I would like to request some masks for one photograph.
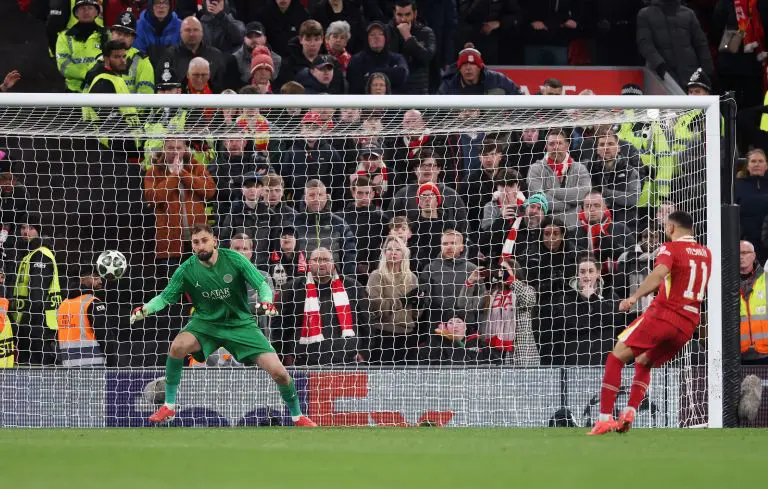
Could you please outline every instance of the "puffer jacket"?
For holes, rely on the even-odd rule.
[[[297,213],[294,220],[295,235],[297,242],[296,250],[304,252],[308,259],[311,252],[317,248],[324,247],[331,251],[338,271],[348,277],[354,277],[356,273],[356,265],[357,257],[355,237],[347,223],[337,214],[330,212],[328,205],[322,212],[314,213],[305,211]]]
[[[188,159],[179,175],[171,175],[164,164],[156,164],[147,173],[144,179],[144,193],[146,200],[154,206],[156,218],[156,257],[162,258],[180,257],[183,253],[185,241],[185,230],[196,224],[205,224],[207,220],[206,211],[206,200],[214,198],[216,191],[215,182],[204,166],[192,159]]]
[[[637,18],[637,46],[640,53],[652,69],[656,70],[660,65],[664,64],[669,73],[681,86],[685,86],[693,73],[700,67],[711,77],[714,72],[714,65],[710,53],[707,39],[693,11],[686,7],[681,6],[680,0],[651,0],[651,4],[640,11]]]

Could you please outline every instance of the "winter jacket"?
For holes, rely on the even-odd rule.
[[[652,69],[657,70],[662,63],[681,87],[685,86],[693,73],[700,67],[711,77],[714,72],[714,65],[710,54],[708,42],[694,12],[689,8],[681,6],[680,0],[651,0],[651,4],[640,11],[637,18],[637,49]]]
[[[614,222],[622,222],[630,226],[634,223],[637,213],[636,205],[641,191],[639,174],[637,169],[630,166],[627,158],[620,154],[616,158],[613,168],[608,169],[602,160],[592,161],[589,165],[589,170],[592,176],[592,185],[601,191],[607,206],[611,210]]]
[[[227,151],[222,151],[217,154],[215,161],[208,165],[208,172],[215,180],[217,188],[217,213],[222,214],[227,212],[233,203],[241,199],[242,177],[249,173],[255,173],[260,176],[270,172],[271,168],[264,158],[253,152],[246,152],[239,154],[232,154]]]
[[[625,326],[622,314],[618,313],[619,298],[609,289],[604,289],[601,279],[597,290],[590,297],[584,297],[578,290],[577,279],[572,279],[566,291],[560,294],[556,294],[551,305],[542,307],[540,311],[540,336],[539,341],[543,365],[587,365],[600,366],[604,364],[605,357],[613,348],[617,334]]]
[[[327,208],[318,213],[305,212],[298,212],[294,218],[295,237],[297,241],[296,250],[304,252],[308,260],[311,252],[320,247],[324,247],[331,251],[338,271],[348,277],[356,276],[357,252],[357,246],[355,237],[347,223],[338,215],[331,212]]]
[[[343,215],[344,220],[349,226],[352,232],[356,237],[358,254],[357,258],[358,268],[363,267],[367,270],[375,268],[381,253],[382,243],[387,229],[386,225],[388,221],[387,216],[379,210],[373,204],[367,208],[361,208],[355,207],[354,203],[350,203],[345,209]]]
[[[438,94],[457,95],[520,95],[521,93],[516,84],[505,75],[499,72],[493,71],[486,67],[482,69],[478,83],[474,85],[465,85],[459,71],[454,68],[448,70],[438,90]]]
[[[301,4],[300,0],[293,0],[285,13],[281,12],[277,6],[275,0],[266,0],[266,4],[259,16],[259,19],[265,27],[265,33],[269,44],[274,50],[284,57],[288,55],[288,44],[290,40],[298,35],[300,24],[309,18],[308,14]]]
[[[207,10],[207,4],[203,3],[202,9],[198,11],[198,17],[203,26],[204,38],[205,42],[209,45],[217,48],[223,52],[228,53],[232,53],[242,44],[245,33],[245,27],[244,23],[234,17],[230,8],[228,0],[224,0],[224,9],[215,16]]]
[[[467,282],[469,275],[478,267],[465,258],[447,259],[440,257],[431,261],[428,266],[421,274],[420,282],[427,286],[429,305],[429,315],[430,329],[434,329],[438,323],[447,321],[454,317],[462,318],[468,326],[476,324],[478,307],[480,299],[485,293],[485,285],[481,283],[476,283],[468,287]]]
[[[387,281],[378,270],[374,270],[370,275],[367,286],[368,297],[369,295],[371,329],[373,334],[384,332],[392,334],[403,334],[412,332],[416,328],[417,311],[405,304],[405,298],[407,294],[417,288],[418,284],[416,275],[411,272],[403,278],[401,283],[394,284]]]
[[[484,206],[492,200],[493,194],[496,189],[496,183],[493,176],[489,175],[484,169],[475,169],[470,172],[466,181],[462,182],[459,188],[459,194],[466,203],[470,229],[476,230],[480,228],[481,220]],[[499,173],[495,171],[494,175]]]
[[[160,56],[161,61],[158,62],[152,61],[156,71],[156,79],[160,80],[161,71],[165,61],[169,61],[171,67],[178,77],[185,79],[188,71],[189,62],[196,57],[201,57],[207,60],[210,65],[210,85],[220,90],[229,87],[229,74],[227,71],[230,63],[231,55],[223,53],[217,48],[210,46],[203,42],[199,47],[197,51],[193,52],[184,45],[180,43],[169,48]]]
[[[407,215],[412,233],[411,244],[412,258],[416,259],[417,264],[415,270],[422,271],[426,269],[432,261],[440,256],[441,248],[441,238],[444,231],[450,229],[458,231],[464,236],[465,247],[468,240],[466,236],[466,222],[459,222],[454,219],[452,213],[442,208],[438,208],[438,216],[430,220],[422,216],[419,211],[411,211]]]
[[[496,261],[501,255],[503,246],[515,220],[506,219],[502,218],[501,210],[496,201],[491,200],[483,206],[479,232],[472,234],[477,237],[480,251],[486,256]],[[526,221],[524,218],[518,229],[513,256],[520,257],[525,255],[529,246],[539,239],[539,229],[527,229]]]
[[[251,78],[251,62],[252,52],[247,50],[245,46],[243,45],[233,53],[233,56],[237,65],[241,83],[246,84],[250,84]],[[270,51],[271,57],[273,62],[274,68],[271,78],[274,81],[279,75],[282,64],[282,57],[274,51]]]
[[[283,57],[283,63],[281,68],[281,72],[275,84],[275,90],[279,90],[282,85],[289,81],[297,81],[297,75],[306,68],[308,70],[311,64],[310,60],[305,57],[298,37],[294,37],[288,41],[286,51]],[[302,79],[308,82],[314,83],[313,88],[318,91],[313,93],[320,93],[331,90],[329,93],[340,94],[346,93],[346,89],[344,73],[341,66],[338,62],[335,57],[331,57],[334,64],[334,75],[331,81],[329,89],[321,89],[322,85],[307,72]],[[311,77],[313,81],[307,80],[307,77]],[[321,48],[322,54],[325,48]]]
[[[390,80],[393,92],[398,95],[404,92],[409,75],[409,67],[404,57],[400,54],[391,52],[387,44],[381,52],[376,53],[366,44],[365,48],[353,56],[347,70],[347,78],[349,85],[349,92],[355,94],[363,94],[370,75],[377,72],[384,73]],[[385,28],[385,35],[389,44],[389,34]]]
[[[574,228],[578,222],[578,209],[584,197],[591,188],[591,178],[586,166],[576,161],[570,165],[565,175],[559,179],[547,163],[546,156],[530,167],[527,179],[528,190],[531,195],[538,192],[542,192],[546,194],[551,204],[550,215],[563,221],[568,228]]]
[[[344,94],[343,88],[344,84],[342,82],[341,87],[335,84],[332,78],[330,85],[324,85],[316,78],[311,74],[309,68],[303,68],[294,76],[293,80],[301,84],[305,90],[305,94],[321,94],[325,93],[332,94]],[[343,73],[337,77],[343,81]],[[334,78],[337,78],[336,71],[334,73]],[[343,90],[341,91],[336,91],[340,88]],[[336,66],[333,70],[337,70]]]
[[[170,13],[163,22],[159,22],[150,9],[141,13],[137,23],[137,35],[132,46],[144,53],[149,55],[151,52],[150,48],[154,48],[170,47],[181,43],[180,35],[181,21],[175,12]]]
[[[345,185],[345,177],[343,160],[327,141],[323,140],[317,142],[313,147],[309,147],[304,139],[296,139],[282,152],[279,172],[285,180],[286,190],[292,194],[292,200],[297,203],[303,200],[305,186],[307,181],[316,178],[320,179],[325,184],[334,209],[342,209]]]
[[[581,13],[577,10],[581,2],[577,0],[523,0],[521,4],[524,16],[525,36],[526,45],[567,46],[571,39],[582,31]],[[578,25],[577,29],[570,29],[561,26],[569,19],[576,21]],[[530,25],[536,21],[542,22],[547,26],[546,30],[537,31]]]
[[[185,165],[180,175],[170,175],[163,164],[154,165],[147,173],[144,179],[144,198],[155,208],[156,224],[156,258],[177,258],[182,256],[185,242],[189,240],[188,231],[194,224],[205,224],[207,220],[205,209],[206,202],[215,196],[215,182],[202,164],[190,159]]]
[[[567,235],[563,237],[563,241],[558,249],[552,251],[544,245],[540,238],[541,232],[535,233],[539,239],[528,246],[524,255],[517,255],[526,272],[526,281],[539,292],[539,304],[543,305],[552,303],[554,295],[561,294],[566,288],[568,282],[576,273],[576,265],[577,251],[575,239]]]
[[[221,224],[218,234],[219,239],[226,245],[234,234],[244,232],[252,237],[254,245],[254,262],[258,267],[266,269],[271,258],[269,253],[273,250],[279,249],[279,243],[282,232],[285,227],[293,226],[294,210],[288,206],[282,205],[277,211],[268,207],[264,202],[259,202],[253,209],[241,199],[233,204],[231,210],[227,213],[219,216]]]
[[[432,29],[421,22],[417,21],[411,25],[411,37],[405,42],[397,27],[394,20],[388,24],[388,47],[390,52],[402,54],[407,62],[409,73],[408,78],[402,92],[406,94],[427,94],[429,87],[429,75],[430,65],[436,53],[436,44],[435,35]]]
[[[306,299],[306,277],[302,276],[296,279],[285,287],[280,295],[278,305],[280,314],[272,324],[272,332],[274,337],[278,338],[274,345],[279,354],[285,357],[294,357],[294,365],[305,365],[309,366],[354,364],[358,352],[367,356],[369,332],[369,312],[368,298],[364,288],[353,279],[343,277],[343,283],[349,299],[355,337],[342,338],[338,318],[332,297],[330,283],[323,284],[316,280],[324,341],[307,345],[300,344],[304,307]]]
[[[768,175],[763,177],[749,176],[735,180],[735,201],[740,207],[741,239],[749,241],[755,246],[758,256],[762,262],[768,258],[768,246],[762,244],[761,233],[764,221],[768,213]]]
[[[106,31],[95,23],[87,24],[78,23],[67,30],[59,33],[56,43],[56,61],[59,71],[65,80],[68,92],[81,92],[83,83],[88,72],[96,63],[98,58],[101,54],[102,45],[106,40]]]

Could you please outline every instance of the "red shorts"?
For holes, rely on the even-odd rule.
[[[645,353],[654,367],[660,366],[674,358],[691,338],[692,334],[679,329],[669,322],[643,314],[634,321],[619,335],[618,339],[631,348],[635,357]]]

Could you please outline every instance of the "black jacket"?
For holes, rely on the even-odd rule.
[[[264,157],[253,152],[245,152],[238,155],[223,150],[217,154],[215,161],[208,165],[208,172],[214,178],[217,188],[216,200],[217,204],[216,212],[221,215],[227,213],[234,202],[238,201],[242,196],[242,177],[249,173],[255,173],[259,175],[264,175],[272,169]]]
[[[338,14],[333,11],[328,0],[323,0],[310,9],[310,17],[320,23],[325,31],[332,22],[342,20],[348,22],[351,28],[351,35],[347,47],[347,51],[351,53],[356,53],[365,45],[366,39],[366,35],[365,28],[366,22],[362,14],[360,6],[355,1],[345,0],[343,3],[342,11]]]
[[[411,27],[412,37],[405,41],[398,30],[394,20],[388,24],[388,47],[391,52],[402,54],[407,62],[409,71],[408,78],[402,92],[406,94],[427,94],[429,87],[429,73],[430,65],[436,53],[436,42],[435,35],[431,28],[417,20]]]
[[[479,82],[474,85],[465,85],[460,72],[454,66],[454,69],[449,69],[443,77],[443,81],[438,90],[438,94],[457,95],[485,95],[489,94],[498,95],[520,95],[521,93],[516,84],[505,75],[499,72],[493,71],[486,67],[482,69]]]
[[[305,69],[309,69],[311,62],[304,56],[300,42],[298,37],[294,37],[288,41],[285,54],[283,54],[283,59],[278,78],[275,83],[274,91],[277,92],[282,85],[289,81],[298,81],[304,85],[302,81],[297,80],[297,75]],[[305,81],[310,81],[305,78],[310,76],[316,85],[312,88],[317,91],[307,93],[320,93],[328,91],[335,94],[341,94],[345,93],[345,80],[343,71],[340,65],[336,59],[332,56],[334,65],[334,74],[328,90],[322,89],[322,85],[308,73],[301,78]],[[324,52],[326,48],[322,47],[320,53]]]
[[[693,73],[700,67],[711,77],[714,71],[714,66],[709,49],[708,41],[693,11],[686,7],[681,6],[680,0],[651,0],[651,4],[640,11],[637,18],[637,47],[641,55],[652,69],[657,70],[662,63],[680,86],[684,87]]]
[[[266,0],[266,4],[260,13],[258,18],[264,26],[268,42],[274,51],[284,57],[288,55],[288,44],[290,40],[298,35],[300,24],[309,18],[308,14],[300,2],[300,0],[293,0],[285,13],[281,12],[277,6],[275,0]]]
[[[467,215],[469,222],[469,227],[474,230],[480,229],[480,223],[484,206],[491,200],[496,189],[496,183],[493,177],[481,168],[470,171],[466,181],[461,182],[459,189],[459,196],[466,202],[467,208]]]
[[[580,3],[576,0],[523,0],[522,5],[523,9],[526,44],[535,45],[543,45],[564,46],[582,30],[581,16],[578,10]],[[533,29],[530,24],[535,21],[542,21],[548,29],[539,31]],[[578,25],[578,29],[569,29],[561,26],[569,19],[575,20]]]
[[[296,139],[283,151],[279,171],[285,180],[287,192],[292,193],[293,202],[300,202],[303,198],[306,182],[311,179],[318,178],[325,184],[334,209],[340,210],[343,206],[345,183],[344,164],[342,158],[330,145],[327,141],[323,140],[317,142],[314,147],[310,148],[304,139]]]
[[[540,307],[540,334],[539,341],[542,365],[587,365],[600,366],[604,364],[605,357],[613,348],[616,336],[625,325],[624,315],[618,312],[619,298],[609,289],[599,289],[587,298],[577,291],[574,279],[565,292],[555,295],[552,304]]]
[[[355,364],[358,351],[365,357],[368,346],[368,310],[368,298],[364,287],[356,281],[347,277],[343,277],[344,286],[349,298],[356,337],[342,338],[335,306],[332,299],[330,283],[323,284],[315,280],[318,292],[323,329],[324,341],[308,345],[300,344],[304,306],[306,299],[306,277],[301,276],[287,285],[280,296],[278,307],[280,314],[276,319],[273,330],[279,339],[273,344],[282,357],[293,357],[296,365],[306,365],[310,366]]]
[[[171,67],[178,77],[185,78],[188,70],[189,62],[196,57],[202,57],[210,63],[210,85],[218,89],[233,88],[239,88],[239,72],[233,57],[229,54],[222,51],[203,42],[197,51],[193,52],[181,43],[166,49],[160,56],[161,60],[156,63],[153,59],[153,65],[155,69],[156,80],[160,80],[165,60],[169,62]]]
[[[386,44],[382,51],[377,53],[371,50],[366,42],[365,48],[351,57],[347,72],[347,77],[350,93],[363,94],[370,75],[377,72],[387,75],[392,85],[392,89],[395,94],[403,93],[409,76],[409,69],[405,58],[400,54],[392,52]],[[385,35],[389,44],[389,35],[385,29]]]
[[[351,229],[341,216],[331,212],[327,207],[319,213],[299,212],[295,215],[294,223],[297,251],[303,251],[308,261],[311,252],[320,247],[324,247],[331,251],[339,273],[349,277],[354,277],[356,273],[357,255],[357,246],[355,236]]]
[[[238,200],[232,206],[231,211],[219,216],[221,224],[218,237],[227,247],[232,236],[240,232],[244,232],[253,238],[255,259],[254,263],[261,268],[267,268],[267,264],[271,259],[270,252],[280,249],[280,238],[284,229],[294,226],[295,210],[287,205],[280,203],[274,208],[270,208],[263,202],[259,202],[253,209],[242,200]]]
[[[356,208],[353,202],[344,209],[343,218],[350,228],[352,232],[356,237],[358,254],[357,255],[358,271],[363,265],[366,269],[367,273],[375,269],[379,258],[388,220],[385,214],[372,205],[367,208]]]
[[[325,93],[332,94],[344,94],[345,84],[344,76],[337,62],[334,57],[334,76],[329,85],[324,85],[316,78],[311,74],[309,68],[302,68],[292,79],[301,84],[305,90],[305,94],[321,94]]]

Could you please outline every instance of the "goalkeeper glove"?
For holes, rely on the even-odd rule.
[[[145,312],[144,306],[139,306],[134,309],[130,317],[130,324],[134,324],[135,322],[140,321],[147,317],[146,310]]]
[[[278,315],[278,312],[276,308],[273,303],[267,302],[262,302],[257,308],[257,313],[262,314],[266,316],[273,317]]]

